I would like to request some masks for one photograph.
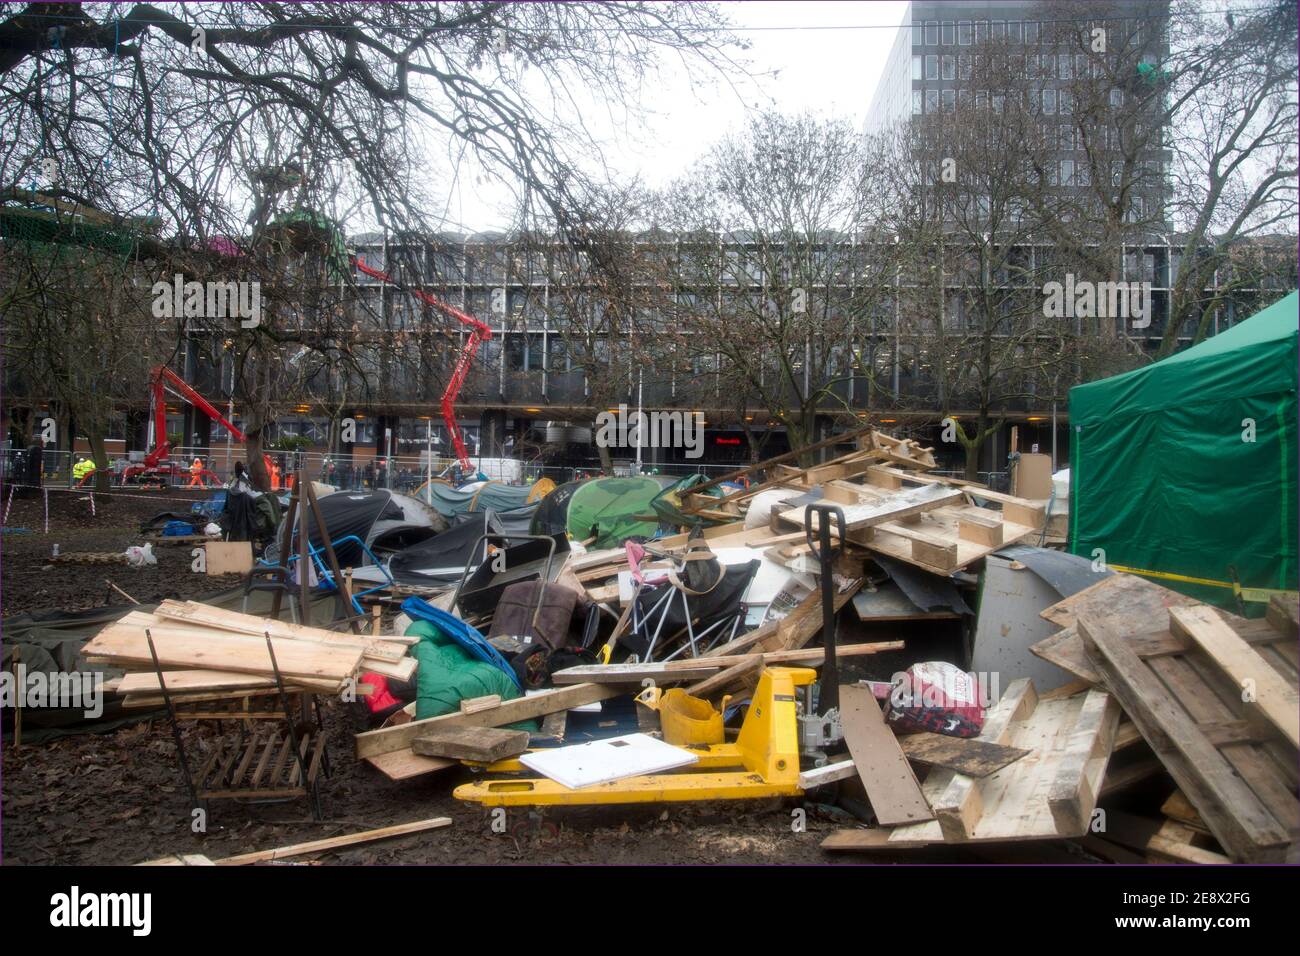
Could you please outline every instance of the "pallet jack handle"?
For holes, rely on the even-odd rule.
[[[822,598],[824,659],[819,707],[822,713],[838,708],[839,675],[836,654],[834,561],[836,554],[832,544],[832,520],[841,543],[847,540],[845,515],[841,507],[835,505],[821,503],[806,505],[804,520],[806,542],[821,565],[821,592]],[[814,526],[813,517],[815,513],[819,517]]]

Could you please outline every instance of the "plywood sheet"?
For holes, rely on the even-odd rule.
[[[519,759],[524,765],[568,788],[575,789],[688,766],[698,762],[698,755],[643,734],[630,734],[623,736],[576,745],[529,753]]]

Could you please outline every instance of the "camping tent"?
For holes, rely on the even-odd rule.
[[[1246,321],[1198,345],[1149,366],[1070,390],[1071,440],[1070,552],[1102,558],[1112,569],[1141,573],[1161,584],[1226,608],[1240,609],[1233,587],[1295,590],[1297,585],[1297,342],[1300,300],[1295,292]],[[1261,604],[1246,604],[1248,613],[1260,614]]]
[[[591,546],[596,549],[616,547],[633,536],[652,538],[659,532],[659,522],[652,503],[664,487],[673,483],[671,479],[638,476],[600,478],[581,483],[567,483],[559,486],[541,503],[532,523],[533,534],[567,533],[574,540],[596,539]]]

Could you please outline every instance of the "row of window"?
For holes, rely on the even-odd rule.
[[[913,46],[966,46],[987,43],[990,39],[997,43],[1031,44],[1050,41],[1050,24],[1041,24],[1037,21],[999,20],[975,21],[929,21],[911,24]],[[1131,22],[1139,33],[1144,25],[1141,20],[1109,20],[1104,25],[1099,21],[1093,27],[1101,27],[1114,37],[1133,32],[1133,28],[1122,25]]]
[[[1089,77],[1100,78],[1106,74],[1103,62],[1083,54],[1055,54],[1047,53],[996,58],[992,66],[992,73],[1014,79],[1055,79],[1066,80]],[[967,54],[912,54],[912,81],[967,79],[972,77],[973,57]]]
[[[1001,92],[950,88],[942,89],[930,88],[925,90],[915,89],[911,92],[913,116],[939,112],[941,103],[943,112],[954,112],[959,102],[964,110],[973,105],[978,109],[992,108],[995,113],[1002,113],[1009,98],[1014,105],[1022,101],[1019,91]],[[1075,107],[1075,95],[1071,90],[1047,88],[1026,91],[1026,99],[1031,114],[1056,115],[1073,115]],[[1110,90],[1109,102],[1112,107],[1117,109],[1123,106],[1123,90]],[[1143,124],[1134,124],[1139,131],[1145,128]]]

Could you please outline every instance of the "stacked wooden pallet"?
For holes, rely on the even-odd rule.
[[[330,693],[361,689],[358,676],[367,671],[409,681],[418,662],[408,656],[409,642],[405,638],[376,639],[277,621],[190,602],[164,601],[154,613],[133,612],[104,628],[82,650],[88,662],[123,668],[129,672],[112,687],[131,706],[157,706],[163,703],[162,688],[154,662],[155,652],[166,688],[176,703],[258,696],[277,689],[276,668],[288,689]]]
[[[1016,681],[987,716],[979,741],[1023,747],[1030,755],[983,778],[946,768],[933,769],[919,790],[936,819],[910,825],[839,831],[822,844],[833,851],[881,851],[929,845],[1073,838],[1092,854],[1118,862],[1277,862],[1295,859],[1300,828],[1300,723],[1298,625],[1295,599],[1275,598],[1267,620],[1247,621],[1137,577],[1118,573],[1041,612],[1064,629],[1032,650],[1078,677],[1074,683],[1039,697],[1027,681]],[[1110,799],[1139,785],[1163,789],[1167,797],[1158,815],[1142,816]],[[856,772],[851,766],[834,765],[804,774],[810,785],[842,779]]]

